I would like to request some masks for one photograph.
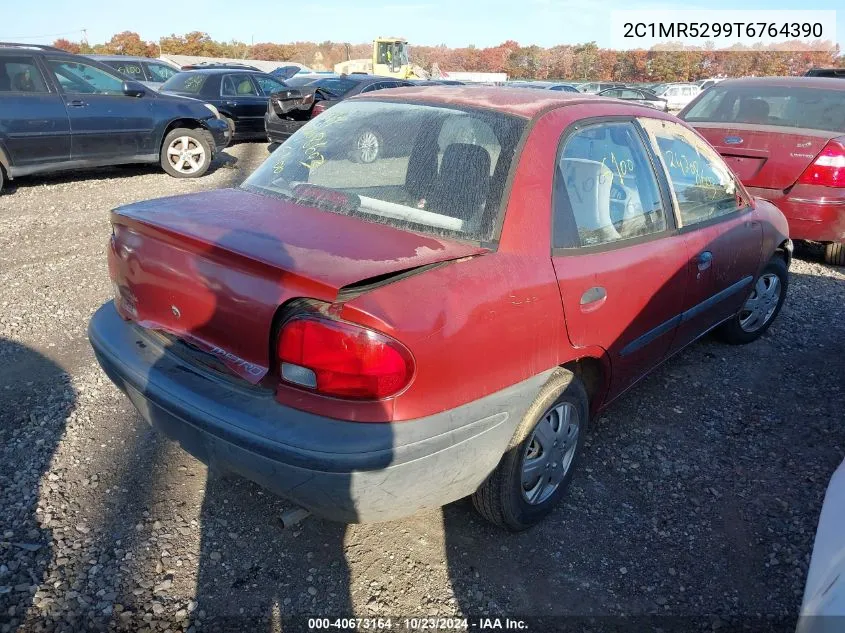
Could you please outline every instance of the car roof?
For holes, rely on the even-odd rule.
[[[191,68],[180,70],[182,73],[205,74],[213,75],[214,74],[231,74],[235,72],[253,74],[272,75],[266,72],[250,68],[232,67],[220,68],[219,66],[214,68]],[[274,79],[279,80],[274,77]]]
[[[580,93],[549,91],[540,91],[535,89],[518,87],[454,86],[427,86],[423,87],[404,87],[353,97],[357,99],[388,100],[414,103],[439,104],[470,108],[482,108],[531,119],[551,108],[584,103],[609,103],[620,105],[619,100]],[[647,110],[646,106],[626,105],[626,107],[640,107]]]
[[[173,65],[160,59],[150,58],[140,56],[114,55],[93,54],[84,56],[95,60],[106,61],[150,61],[164,64],[172,67]]]
[[[845,83],[840,78],[828,77],[810,77],[802,76],[800,77],[757,77],[751,78],[729,79],[718,82],[718,87],[721,88],[729,86],[772,86],[817,88],[845,90]]]

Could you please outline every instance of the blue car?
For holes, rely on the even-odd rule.
[[[230,141],[230,131],[225,121],[214,107],[201,101],[160,94],[126,77],[103,63],[49,46],[0,43],[0,190],[5,180],[36,173],[130,163],[159,163],[168,174],[180,178],[200,177],[207,171],[215,154],[223,149]]]

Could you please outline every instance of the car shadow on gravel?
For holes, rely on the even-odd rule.
[[[52,186],[70,183],[77,183],[107,179],[121,179],[157,173],[161,174],[165,173],[159,164],[127,164],[101,167],[86,169],[62,171],[25,176],[6,181],[3,190],[4,195],[14,194],[17,190],[41,186]],[[238,162],[238,158],[233,156],[224,149],[215,156],[208,170],[200,179],[210,176],[219,169],[236,169]]]
[[[62,508],[40,507],[39,488],[55,486],[54,476],[46,477],[55,451],[63,435],[66,421],[76,402],[76,393],[69,376],[59,365],[34,349],[0,337],[0,507],[4,510],[0,515],[0,627],[4,631],[18,631],[31,604],[47,607],[37,592],[40,585],[44,582],[53,557],[54,536],[51,521],[63,514]]]

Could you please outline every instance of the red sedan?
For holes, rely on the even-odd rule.
[[[694,126],[721,154],[751,194],[773,201],[787,217],[792,238],[824,243],[826,262],[845,266],[845,83],[839,79],[803,77],[765,77],[723,81],[706,91],[678,115]]]
[[[598,97],[495,88],[426,87],[393,90],[345,101],[308,123],[275,151],[241,188],[147,201],[114,210],[108,260],[116,297],[93,316],[88,334],[101,365],[148,421],[209,465],[241,474],[321,515],[346,522],[392,519],[472,495],[480,512],[495,523],[516,531],[538,522],[561,500],[582,447],[589,419],[663,361],[714,327],[732,344],[754,341],[771,325],[786,295],[791,248],[785,219],[771,203],[752,199],[716,152],[683,122],[649,108]],[[353,143],[367,131],[381,146],[377,160],[361,161]]]

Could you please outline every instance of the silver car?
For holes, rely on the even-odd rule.
[[[665,112],[668,111],[668,101],[659,97],[650,91],[643,89],[627,88],[613,88],[599,92],[598,95],[608,97],[631,101]]]
[[[157,59],[119,55],[88,55],[89,58],[94,59],[113,68],[128,78],[139,82],[149,88],[156,90],[173,75],[180,72],[180,68],[167,62]]]

